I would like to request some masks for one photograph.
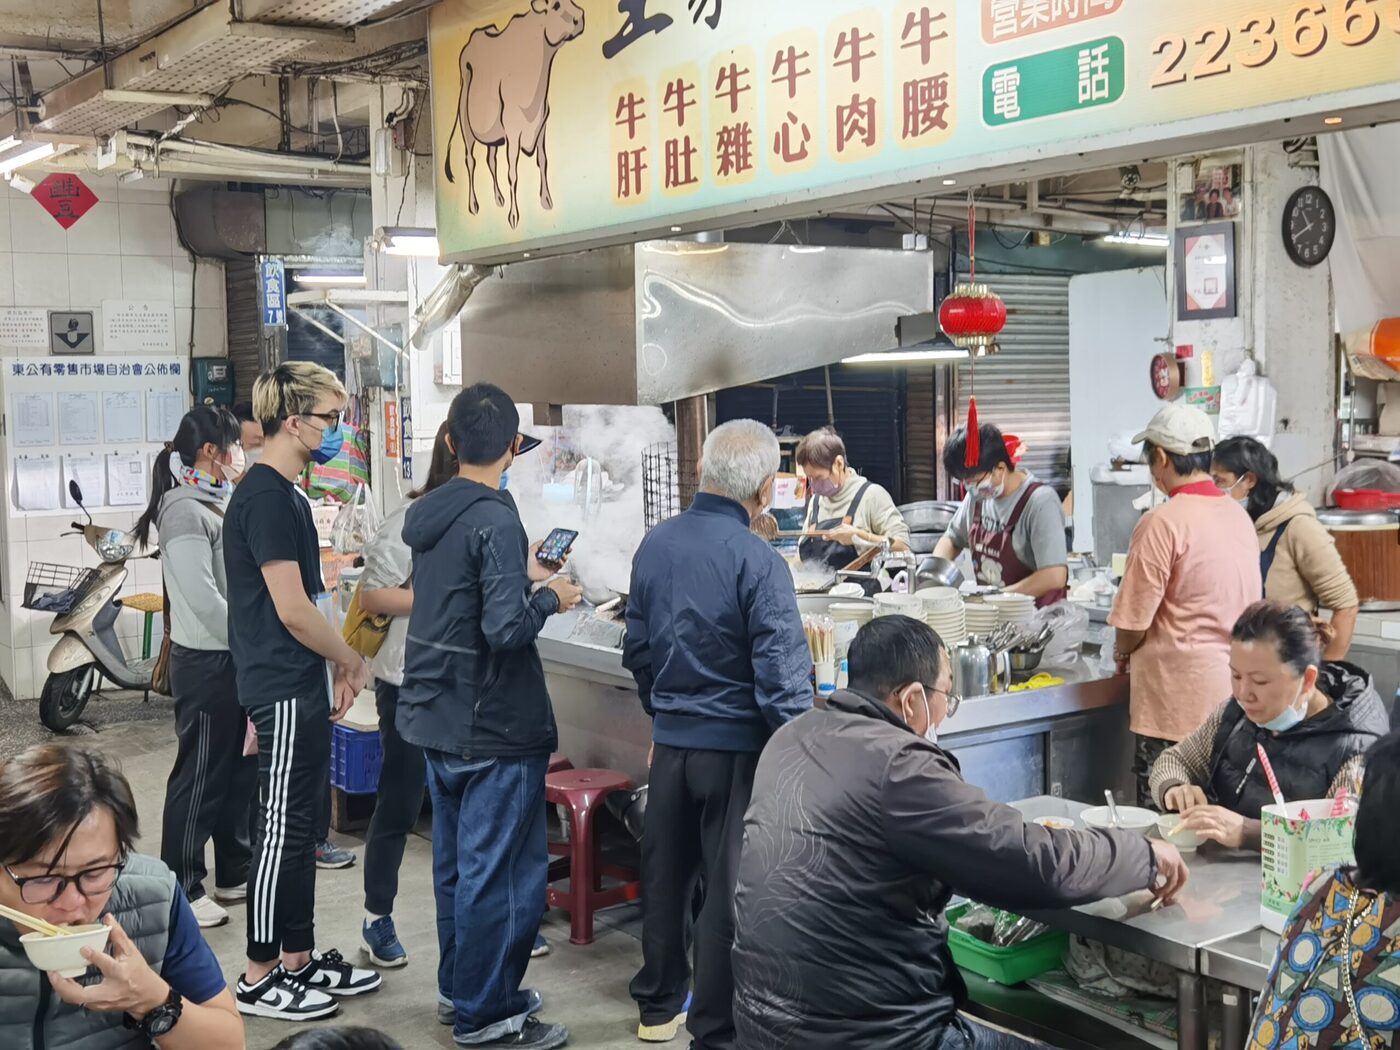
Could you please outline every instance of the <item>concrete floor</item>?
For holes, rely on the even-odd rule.
[[[596,942],[584,948],[569,944],[567,916],[552,911],[543,928],[553,953],[531,964],[527,981],[544,995],[543,1020],[564,1023],[571,1029],[571,1046],[599,1050],[634,1050],[636,1013],[626,987],[640,964],[640,942],[617,926],[637,927],[634,909],[613,909],[597,927]],[[431,879],[431,846],[424,837],[409,837],[394,920],[411,960],[405,968],[386,972],[383,989],[362,999],[348,1000],[333,1023],[376,1027],[394,1036],[407,1050],[454,1047],[450,1029],[438,1024],[435,1017],[437,952]],[[63,738],[117,756],[132,785],[142,820],[141,852],[158,855],[165,784],[175,750],[168,701],[154,697],[148,705],[121,699],[93,705],[85,733]],[[364,913],[360,864],[347,870],[320,872],[317,887],[317,930],[321,948],[339,948],[346,957],[358,960],[359,931]],[[49,736],[38,724],[35,704],[0,699],[0,757]],[[243,906],[235,906],[228,925],[205,932],[232,987],[243,967],[245,915]],[[249,1050],[267,1050],[295,1029],[294,1025],[248,1018],[247,1030]],[[338,843],[360,850],[364,844],[358,836],[334,835]],[[683,1036],[673,1046],[685,1047]]]

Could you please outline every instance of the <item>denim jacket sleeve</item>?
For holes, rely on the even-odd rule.
[[[479,537],[482,599],[481,625],[484,637],[493,649],[503,651],[522,648],[534,642],[548,617],[559,610],[558,595],[546,587],[531,595],[526,558],[527,554],[523,531],[517,526],[513,529],[498,527],[482,530]]]
[[[745,572],[752,582],[747,595],[747,614],[756,702],[771,728],[775,730],[811,708],[813,699],[809,651],[791,580],[778,577],[779,570],[785,577],[788,570],[779,557],[775,553],[770,557],[749,559]]]

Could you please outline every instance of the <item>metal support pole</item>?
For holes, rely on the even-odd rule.
[[[1178,1050],[1208,1050],[1208,1024],[1203,981],[1198,975],[1190,973],[1178,973]]]
[[[1222,991],[1223,1013],[1221,1050],[1244,1050],[1248,1042],[1251,1019],[1250,1000],[1250,993],[1247,989],[1226,985]]]
[[[704,441],[708,433],[708,413],[707,398],[703,395],[675,402],[675,420],[677,439],[677,485],[680,510],[688,509],[699,486],[699,468]]]

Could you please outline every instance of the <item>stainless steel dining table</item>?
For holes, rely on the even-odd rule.
[[[1259,931],[1261,894],[1260,855],[1208,846],[1195,853],[1184,854],[1191,876],[1175,904],[1152,911],[1153,897],[1146,891],[1074,908],[1030,913],[1032,917],[1050,926],[1164,963],[1177,971],[1178,1021],[1178,1047],[1182,1050],[1206,1050],[1208,1035],[1204,977],[1215,976],[1241,988],[1262,987],[1263,980],[1256,970],[1231,971],[1231,977],[1258,978],[1257,984],[1246,984],[1205,970],[1205,950],[1212,945],[1228,944]],[[1086,804],[1041,795],[1013,804],[1028,818],[1057,816],[1070,818],[1083,827],[1081,816]],[[1223,953],[1214,965],[1222,970],[1229,966]],[[1258,953],[1261,958],[1268,946],[1261,936]],[[1249,994],[1244,993],[1246,1014]]]

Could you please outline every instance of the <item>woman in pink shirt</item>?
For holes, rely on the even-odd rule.
[[[1134,530],[1122,584],[1108,621],[1116,629],[1115,654],[1121,670],[1131,670],[1130,725],[1136,739],[1134,766],[1140,806],[1153,803],[1147,777],[1160,752],[1193,732],[1230,693],[1229,647],[1232,625],[1262,592],[1257,542],[1249,515],[1215,485],[1209,474],[1215,434],[1209,417],[1198,409],[1175,403],[1163,407],[1136,441],[1142,443],[1154,485],[1169,496],[1167,503],[1146,513]]]

